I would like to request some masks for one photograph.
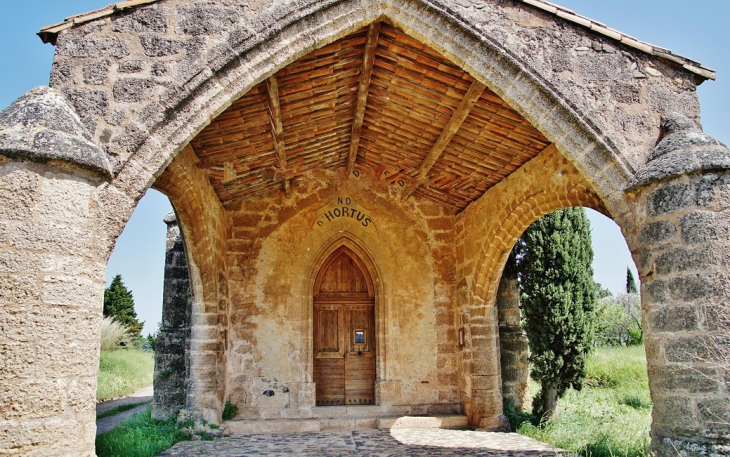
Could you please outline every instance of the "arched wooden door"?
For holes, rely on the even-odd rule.
[[[371,277],[362,261],[350,250],[343,246],[330,255],[318,273],[314,289],[313,331],[314,377],[316,385],[316,406],[374,404],[374,389],[377,346],[375,336],[374,290]]]

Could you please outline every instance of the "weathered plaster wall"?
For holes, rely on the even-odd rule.
[[[580,172],[555,147],[550,147],[491,189],[455,218],[458,291],[457,307],[466,330],[466,345],[461,362],[461,389],[466,412],[474,424],[489,428],[505,427],[506,423],[502,413],[502,400],[499,358],[499,335],[497,310],[495,303],[501,273],[510,251],[516,240],[533,221],[545,214],[563,207],[584,206],[605,212],[602,202],[593,192]]]
[[[291,199],[278,194],[239,201],[226,206],[232,221],[231,237],[228,242],[228,264],[231,305],[229,313],[228,399],[239,407],[240,417],[308,417],[314,402],[311,359],[313,279],[328,254],[342,242],[353,243],[362,251],[376,283],[376,325],[378,340],[377,402],[381,405],[410,405],[412,412],[447,412],[459,410],[455,356],[457,347],[453,309],[454,271],[453,216],[434,203],[418,199],[403,202],[391,195],[390,185],[364,176],[356,180],[344,180],[336,173],[318,173],[295,182]],[[314,229],[317,209],[335,202],[337,197],[348,197],[369,211],[377,232],[369,232],[357,220],[341,218]],[[263,396],[264,390],[274,390],[275,396]]]

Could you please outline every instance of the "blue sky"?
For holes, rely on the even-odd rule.
[[[698,90],[702,107],[703,126],[706,132],[727,144],[730,140],[730,62],[728,50],[730,43],[730,0],[700,0],[693,2],[682,0],[556,0],[558,4],[648,42],[670,49],[676,53],[690,57],[718,71],[718,82],[706,81]],[[27,90],[39,85],[47,85],[54,47],[43,44],[35,34],[43,26],[57,22],[68,16],[106,6],[110,0],[28,0],[20,1],[2,0],[3,4],[0,19],[0,62],[5,62],[0,73],[0,109],[5,107]],[[107,279],[120,272],[128,287],[133,291],[140,319],[146,321],[144,332],[154,331],[160,321],[165,237],[165,225],[161,220],[170,209],[168,200],[158,192],[149,191],[140,203],[118,242],[108,266]],[[623,291],[627,265],[636,271],[621,233],[613,221],[589,210],[593,233],[595,279],[615,293]]]

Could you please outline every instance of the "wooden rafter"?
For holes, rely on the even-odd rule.
[[[451,140],[467,117],[473,107],[479,99],[486,87],[487,86],[476,80],[471,85],[434,145],[418,168],[416,177],[417,185],[421,183],[443,152]]]
[[[278,81],[275,73],[267,79],[266,84],[270,119],[272,127],[272,135],[280,170],[284,174],[287,170],[287,163],[286,148],[283,133],[283,126],[282,119],[279,96]],[[283,181],[286,195],[290,195],[290,179],[285,178]]]
[[[375,51],[377,45],[380,28],[380,22],[376,22],[369,26],[367,41],[365,46],[365,50],[358,89],[357,104],[353,123],[347,167],[348,174],[353,170],[355,166],[364,117],[371,77],[374,63]]]

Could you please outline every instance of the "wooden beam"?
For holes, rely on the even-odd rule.
[[[470,112],[482,94],[486,86],[479,81],[475,80],[470,87],[436,142],[419,167],[417,171],[416,179],[418,183],[422,182],[430,170],[443,152]]]
[[[270,120],[272,127],[272,135],[279,165],[285,171],[287,163],[284,139],[283,138],[283,128],[279,98],[278,83],[276,75],[271,75],[266,81]]]
[[[369,26],[367,41],[365,45],[365,50],[358,89],[357,104],[353,123],[347,167],[347,175],[351,172],[355,166],[367,100],[372,72],[374,63],[375,51],[377,45],[381,22],[376,22]]]
[[[269,109],[270,120],[272,127],[272,135],[279,165],[282,172],[287,172],[287,165],[286,148],[283,133],[283,128],[280,104],[279,98],[278,81],[275,73],[266,80],[267,93]],[[290,196],[291,192],[290,179],[285,179],[283,184],[286,195]]]

